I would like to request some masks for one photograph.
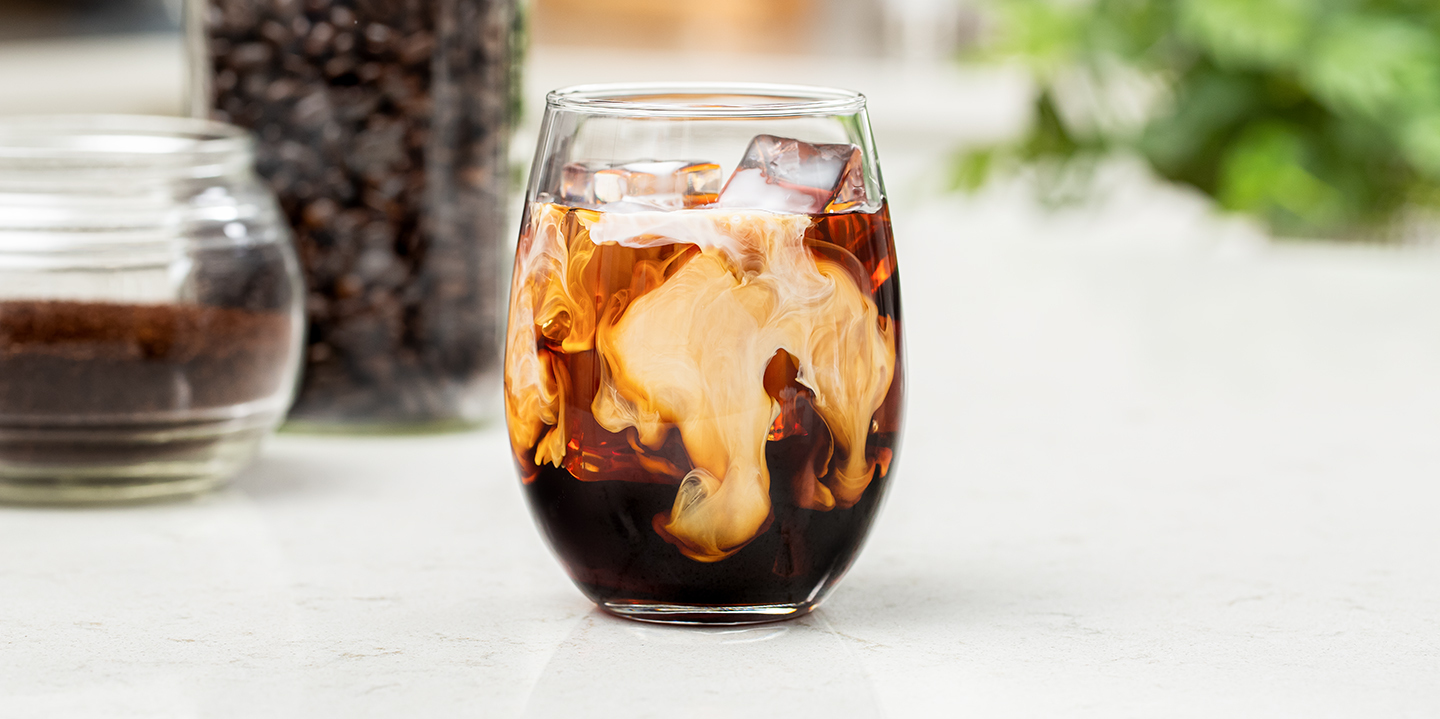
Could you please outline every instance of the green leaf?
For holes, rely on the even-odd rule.
[[[1065,159],[1073,156],[1082,149],[1082,144],[1068,128],[1059,112],[1052,94],[1047,90],[1042,92],[1036,103],[1036,117],[1028,140],[1020,150],[1022,157],[1028,160],[1047,158]]]
[[[1172,111],[1149,123],[1139,141],[1139,148],[1164,176],[1188,182],[1208,192],[1215,191],[1214,178],[1219,152],[1230,135],[1259,110],[1260,92],[1250,78],[1217,72],[1208,65],[1194,69],[1182,79]]]
[[[1182,36],[1196,44],[1222,67],[1235,69],[1252,68],[1269,69],[1295,67],[1301,59],[1320,3],[1313,0],[1180,0],[1179,28]]]
[[[1337,16],[1325,23],[1324,30],[1318,35],[1313,51],[1307,55],[1301,74],[1304,83],[1323,104],[1338,112],[1376,117],[1393,112],[1405,112],[1407,108],[1433,106],[1440,100],[1440,44],[1432,31],[1398,17],[1371,17]]]
[[[1047,77],[1059,69],[1076,62],[1083,52],[1083,35],[1090,18],[1087,8],[1071,3],[1062,4],[1041,0],[1010,0],[998,4],[1001,28],[997,42],[988,50],[987,55],[1004,58],[1017,57],[1023,59],[1039,75]]]
[[[1401,145],[1406,158],[1425,175],[1432,180],[1440,181],[1440,112],[1434,112],[1417,117],[1404,127]]]
[[[1083,37],[1089,55],[1107,55],[1146,64],[1155,62],[1154,56],[1171,34],[1174,21],[1174,2],[1155,2],[1151,0],[1099,0],[1093,9]]]
[[[968,193],[974,192],[984,185],[991,175],[998,151],[994,148],[984,148],[961,153],[953,165],[948,185],[951,190],[960,190]]]
[[[1137,150],[1166,178],[1198,187],[1231,209],[1255,213],[1279,232],[1336,235],[1385,223],[1399,208],[1417,203],[1440,206],[1440,0],[988,0],[999,7],[1001,49],[1027,59],[1045,90],[1035,100],[1035,121],[1014,144],[956,156],[952,179],[958,187],[975,187],[1015,160],[1032,167],[1041,197],[1079,198],[1090,183],[1089,168],[1114,149]],[[1172,82],[1173,102],[1160,105],[1138,133],[1058,111],[1053,90],[1063,78],[1116,72],[1116,67]]]
[[[1274,123],[1259,123],[1248,128],[1227,152],[1222,162],[1218,198],[1227,209],[1259,214],[1284,232],[1332,226],[1342,221],[1346,215],[1342,196],[1333,187],[1317,178],[1305,167],[1309,151],[1307,140],[1298,129]]]

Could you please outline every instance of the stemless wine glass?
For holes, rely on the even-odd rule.
[[[903,387],[899,284],[889,216],[862,95],[850,91],[782,85],[688,83],[579,86],[549,93],[514,267],[505,366],[506,414],[513,451],[535,519],[577,586],[603,609],[620,616],[658,622],[736,624],[798,617],[817,606],[855,558],[886,491],[900,432]]]

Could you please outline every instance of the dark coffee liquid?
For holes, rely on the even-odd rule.
[[[836,582],[850,565],[875,516],[887,484],[884,478],[874,480],[859,502],[851,508],[822,512],[796,507],[786,477],[800,473],[799,463],[807,456],[808,438],[797,437],[769,443],[766,454],[771,476],[770,494],[773,515],[769,528],[731,557],[708,564],[687,558],[658,535],[652,526],[653,518],[671,510],[676,485],[618,481],[579,482],[567,471],[546,465],[525,489],[534,515],[574,581],[594,602],[639,601],[681,604],[785,604],[805,602],[814,591]],[[893,436],[875,440],[874,448],[893,448]]]
[[[693,468],[678,430],[671,429],[663,446],[639,452],[633,427],[616,434],[598,425],[590,408],[601,385],[602,363],[594,349],[568,354],[540,334],[541,349],[567,381],[563,412],[567,441],[561,466],[535,462],[535,446],[514,448],[534,516],[575,582],[593,601],[740,605],[795,604],[815,600],[844,573],[855,557],[886,491],[898,438],[904,381],[899,319],[900,301],[888,212],[883,206],[878,212],[817,215],[804,240],[811,255],[843,266],[895,331],[895,372],[883,403],[874,414],[863,452],[874,467],[870,483],[853,506],[807,509],[801,499],[814,481],[827,482],[834,471],[831,431],[814,408],[814,393],[796,380],[795,368],[779,354],[765,372],[766,390],[782,407],[764,446],[769,477],[770,516],[759,533],[735,553],[717,561],[699,561],[683,554],[661,527],[676,501],[680,478]],[[597,248],[599,270],[597,306],[604,306],[616,288],[634,288],[631,271],[640,260],[661,261],[693,249],[684,244],[646,250],[611,247]]]

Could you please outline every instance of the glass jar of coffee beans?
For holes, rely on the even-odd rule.
[[[307,340],[303,379],[289,422],[300,429],[363,431],[438,429],[476,424],[495,416],[498,392],[508,186],[507,143],[513,112],[513,74],[518,35],[516,0],[187,0],[194,113],[253,129],[258,138],[257,169],[277,195],[295,234],[306,285]]]

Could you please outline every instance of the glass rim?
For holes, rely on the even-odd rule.
[[[844,89],[804,85],[732,82],[634,82],[573,85],[549,92],[546,97],[546,111],[564,111],[595,115],[637,117],[738,119],[837,115],[854,114],[865,110],[867,98],[861,93]],[[760,101],[745,104],[722,102],[727,98],[748,98]],[[660,98],[674,98],[679,101],[661,101]]]
[[[218,158],[248,158],[253,152],[253,141],[248,131],[236,126],[216,121],[183,117],[111,114],[57,114],[53,115],[24,115],[0,118],[0,170],[32,169],[53,170],[72,168],[123,168],[127,169],[191,167],[206,175],[204,168],[215,165]]]

